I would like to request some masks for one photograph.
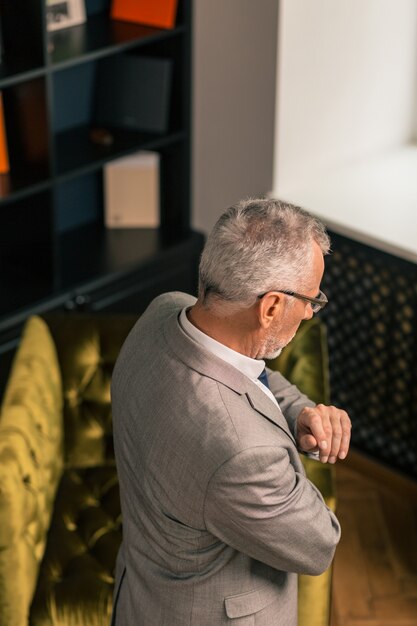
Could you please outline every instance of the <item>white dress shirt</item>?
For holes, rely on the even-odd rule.
[[[181,311],[179,319],[180,324],[185,333],[198,344],[219,358],[227,362],[240,371],[249,378],[278,406],[278,402],[268,387],[265,386],[258,378],[265,367],[265,363],[262,359],[257,360],[242,354],[217,341],[204,333],[197,328],[189,321],[186,313],[189,308],[188,306]]]

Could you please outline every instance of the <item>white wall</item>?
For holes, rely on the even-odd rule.
[[[226,207],[247,196],[267,193],[272,189],[275,110],[276,51],[278,0],[193,0],[193,35],[193,181],[192,198],[194,227],[205,232],[209,231],[220,214]]]
[[[417,35],[417,0],[281,0],[278,42],[277,120],[276,129],[274,176],[274,195],[286,195],[303,181],[324,175],[333,168],[397,146],[409,141],[416,133]]]

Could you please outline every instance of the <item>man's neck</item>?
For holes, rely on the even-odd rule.
[[[198,302],[186,313],[189,321],[199,330],[217,341],[237,352],[253,358],[257,358],[257,344],[256,329],[252,321],[252,316],[250,312],[241,312],[230,315],[222,316],[218,316],[212,311],[207,309]]]

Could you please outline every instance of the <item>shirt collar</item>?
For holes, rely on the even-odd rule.
[[[193,325],[188,319],[186,312],[190,307],[184,307],[180,314],[179,321],[184,331],[187,335],[201,346],[205,348],[215,355],[233,366],[249,378],[253,380],[257,379],[265,367],[265,361],[251,358],[236,351],[208,336]]]

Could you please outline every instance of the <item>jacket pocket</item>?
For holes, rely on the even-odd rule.
[[[236,595],[225,597],[225,608],[227,616],[232,619],[252,615],[260,611],[276,600],[277,596],[276,590],[266,587],[261,587],[259,589]]]

